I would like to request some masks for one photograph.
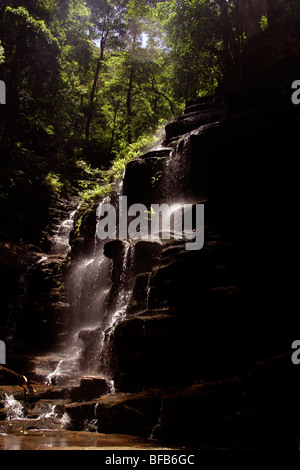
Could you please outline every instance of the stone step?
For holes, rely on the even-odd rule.
[[[216,117],[222,117],[224,113],[224,109],[217,109],[213,108],[211,109],[205,109],[197,111],[192,111],[188,113],[184,114],[177,119],[179,122],[182,121],[192,118],[201,118],[206,119],[209,117],[215,118]]]
[[[194,104],[185,108],[184,113],[184,115],[189,114],[195,112],[207,111],[216,110],[223,110],[225,109],[225,105],[222,103],[204,102],[206,103]]]
[[[142,155],[140,158],[144,159],[149,158],[163,158],[168,157],[173,149],[171,148],[166,147],[162,147],[148,152]]]
[[[212,124],[217,122],[223,118],[223,110],[217,110],[216,112],[202,113],[193,113],[190,115],[182,116],[181,118],[169,123],[166,127],[166,142],[171,141],[175,137],[182,136],[199,128],[203,126],[208,124]]]
[[[211,103],[215,102],[216,98],[215,95],[210,95],[212,96],[206,96],[194,99],[191,100],[186,103],[186,107],[187,107],[198,104],[205,103]]]

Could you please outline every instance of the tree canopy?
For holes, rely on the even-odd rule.
[[[239,83],[243,74],[242,53],[251,37],[283,24],[296,25],[299,18],[299,2],[294,0],[40,0],[2,0],[0,7],[0,79],[5,82],[7,90],[7,106],[0,106],[0,144],[2,160],[23,168],[38,167],[43,177],[54,172],[68,171],[80,159],[96,168],[108,169],[116,159],[130,153],[131,146],[145,143],[165,122],[181,112],[186,101],[222,90],[223,77],[230,76],[234,83]]]

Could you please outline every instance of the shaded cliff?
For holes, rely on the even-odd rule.
[[[97,419],[97,432],[120,433],[127,432],[195,448],[274,449],[296,450],[299,434],[297,397],[300,387],[296,366],[291,363],[291,345],[299,328],[299,321],[294,309],[297,284],[292,266],[297,262],[299,254],[295,237],[296,231],[297,185],[295,180],[297,163],[295,156],[299,150],[299,133],[298,110],[291,105],[290,96],[273,93],[273,107],[261,105],[238,111],[212,97],[188,103],[184,114],[166,127],[166,139],[155,149],[135,159],[127,165],[121,194],[127,196],[130,203],[142,203],[149,208],[151,203],[176,202],[202,203],[205,208],[205,244],[200,251],[186,251],[186,239],[150,240],[112,240],[104,245],[104,254],[112,261],[111,288],[107,298],[106,312],[115,311],[125,265],[127,271],[126,310],[112,329],[106,331],[106,345],[110,358],[104,369],[111,374],[117,393],[87,402],[67,405],[66,409],[71,419],[72,429],[81,430],[85,418]],[[87,334],[84,357],[87,361],[101,335],[100,329]],[[104,366],[99,355],[99,371]]]
[[[149,204],[149,200],[156,202],[158,192],[161,201],[165,186],[158,191],[151,183],[166,158],[178,159],[181,178],[170,197],[177,193],[178,200],[186,199],[205,204],[205,242],[203,250],[188,252],[184,240],[169,240],[161,244],[159,258],[155,247],[156,260],[153,268],[147,264],[145,250],[135,250],[136,278],[126,320],[119,325],[114,334],[114,361],[115,379],[121,389],[130,390],[144,386],[167,385],[245,370],[251,364],[270,355],[285,352],[291,343],[297,322],[293,315],[291,290],[293,275],[289,267],[290,256],[297,256],[296,248],[291,243],[295,197],[294,177],[295,167],[293,156],[296,150],[295,129],[296,122],[289,102],[272,110],[256,108],[232,115],[226,115],[220,120],[206,125],[207,116],[213,117],[211,101],[192,104],[192,117],[188,108],[184,116],[167,127],[165,145],[172,145],[175,149],[170,157],[157,153],[149,159],[149,154],[129,163],[124,180],[124,193],[130,201]],[[193,131],[179,135],[178,127],[182,128],[182,122]],[[139,191],[139,181],[143,181],[143,188],[152,188],[152,193]],[[151,241],[141,243],[151,251]],[[163,175],[160,184],[166,184]]]

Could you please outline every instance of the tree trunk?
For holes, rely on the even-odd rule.
[[[111,153],[113,146],[115,133],[116,127],[116,121],[119,108],[120,104],[120,101],[118,101],[115,106],[114,116],[113,123],[113,128],[111,137],[110,148],[110,153]]]
[[[220,17],[222,25],[223,45],[223,53],[225,69],[228,73],[231,71],[233,63],[232,62],[232,53],[231,34],[232,30],[231,23],[228,11],[228,6],[226,1],[222,0],[216,0],[220,8]]]
[[[156,89],[154,84],[152,81],[152,91],[156,94],[163,97],[164,99],[168,101],[170,108],[171,111],[173,116],[175,115],[175,110],[172,102],[170,98],[162,92]]]
[[[127,120],[128,130],[127,139],[129,144],[133,143],[132,142],[132,127],[131,129],[132,121],[132,115],[133,117],[132,108],[132,94],[133,84],[134,72],[134,68],[132,67],[130,72],[130,76],[128,89],[127,98]]]
[[[85,132],[86,140],[89,141],[90,133],[90,129],[93,117],[94,111],[94,105],[96,90],[102,63],[104,58],[104,54],[105,42],[103,38],[101,41],[101,51],[99,59],[97,63],[92,89],[90,94],[90,98],[89,107],[87,113],[86,131]]]

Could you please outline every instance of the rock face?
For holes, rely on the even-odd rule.
[[[128,199],[128,203],[130,206],[136,203],[143,203],[148,207],[153,203],[159,203],[161,200],[161,196],[160,191],[157,190],[160,179],[164,170],[164,165],[168,152],[164,150],[159,152],[151,152],[150,154],[146,154],[146,158],[140,158],[130,161],[127,166],[125,171],[123,191]]]
[[[168,178],[173,177],[165,172],[176,161],[173,167],[181,176],[181,189],[187,188],[188,199],[205,205],[205,243],[202,250],[189,252],[185,248],[184,240],[163,241],[153,253],[153,264],[147,262],[147,244],[136,245],[133,293],[128,306],[126,319],[117,326],[112,336],[113,352],[113,372],[116,388],[122,391],[135,391],[154,386],[168,386],[241,372],[258,360],[270,355],[284,352],[291,339],[289,319],[284,324],[272,314],[276,308],[286,312],[290,278],[285,278],[285,256],[278,248],[278,240],[284,239],[284,227],[275,223],[294,196],[293,188],[285,183],[293,166],[292,162],[283,164],[283,155],[288,155],[289,162],[293,153],[295,123],[293,113],[288,112],[289,105],[274,103],[275,113],[266,115],[266,110],[260,107],[233,114],[214,98],[189,103],[182,117],[167,126],[164,146],[175,149],[169,154],[153,152],[131,162],[127,166],[124,183],[124,193],[131,203],[138,202],[147,205],[160,201],[165,194],[172,199],[173,193],[163,192]],[[276,198],[280,184],[284,186],[284,197]]]
[[[43,234],[43,241],[38,246],[18,242],[18,244],[6,243],[1,243],[0,273],[3,280],[1,286],[1,305],[0,338],[6,341],[8,351],[32,351],[43,350],[61,345],[64,339],[63,333],[66,328],[68,317],[69,306],[62,288],[63,284],[63,268],[67,257],[69,232],[71,228],[73,221],[70,215],[75,210],[77,202],[76,197],[73,201],[55,198],[49,210],[49,220],[47,228]]]
[[[173,139],[199,128],[204,125],[220,121],[225,116],[225,108],[224,104],[215,103],[215,97],[209,101],[203,101],[201,100],[188,103],[183,115],[176,120],[170,123],[166,127],[166,142],[169,142]]]

